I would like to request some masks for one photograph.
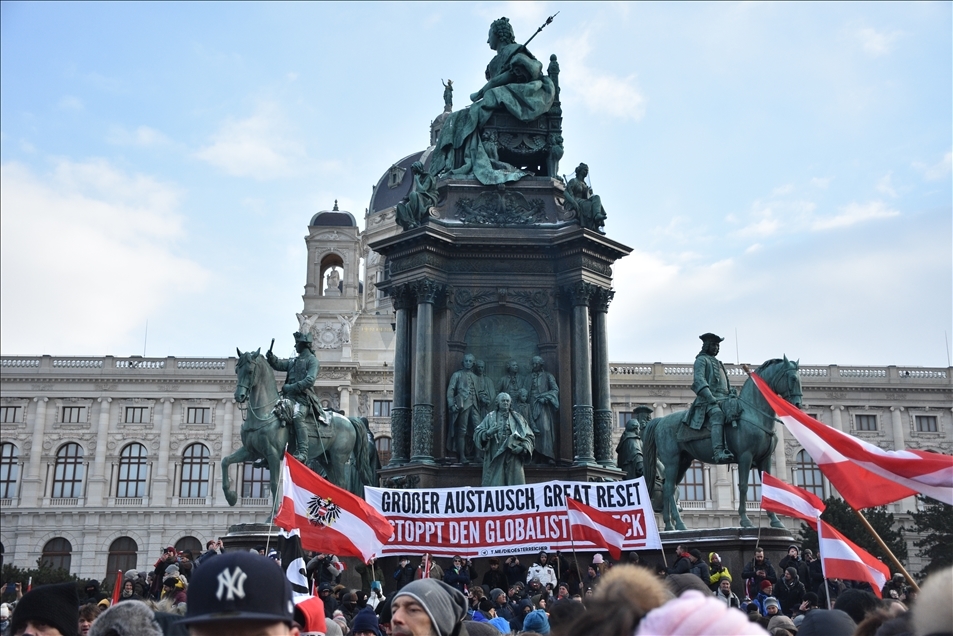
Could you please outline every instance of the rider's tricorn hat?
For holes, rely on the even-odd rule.
[[[304,342],[310,344],[313,342],[313,335],[309,332],[304,333],[300,332],[295,332],[293,335],[296,342]]]
[[[706,333],[698,337],[705,343],[714,342],[720,343],[725,339],[712,333]]]
[[[651,414],[654,410],[650,407],[645,405],[639,405],[634,409],[633,413],[636,414],[643,413],[647,413]]]

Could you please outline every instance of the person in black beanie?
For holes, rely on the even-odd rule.
[[[40,586],[29,592],[18,602],[12,616],[10,634],[38,631],[46,636],[78,636],[79,598],[75,583],[60,584]]]

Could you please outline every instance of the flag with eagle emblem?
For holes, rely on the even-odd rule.
[[[325,480],[286,452],[283,466],[282,491],[282,502],[274,521],[277,526],[288,531],[298,529],[301,545],[305,549],[341,556],[359,557],[365,562],[380,555],[383,546],[393,535],[393,528],[385,517],[359,497]]]

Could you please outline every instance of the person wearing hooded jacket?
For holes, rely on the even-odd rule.
[[[802,583],[795,567],[790,565],[785,571],[774,590],[774,594],[781,604],[782,613],[788,616],[792,616],[794,611],[799,608],[800,604],[803,602],[806,591],[804,584]]]
[[[787,555],[779,561],[779,571],[782,577],[787,567],[794,567],[800,581],[806,588],[809,586],[811,579],[808,563],[801,557],[801,552],[797,545],[793,544],[789,546]]]

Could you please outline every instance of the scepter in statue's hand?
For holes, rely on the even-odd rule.
[[[537,30],[526,42],[523,46],[525,47],[547,26],[553,22],[554,19],[559,12],[558,10],[555,15],[549,16],[546,20]]]

